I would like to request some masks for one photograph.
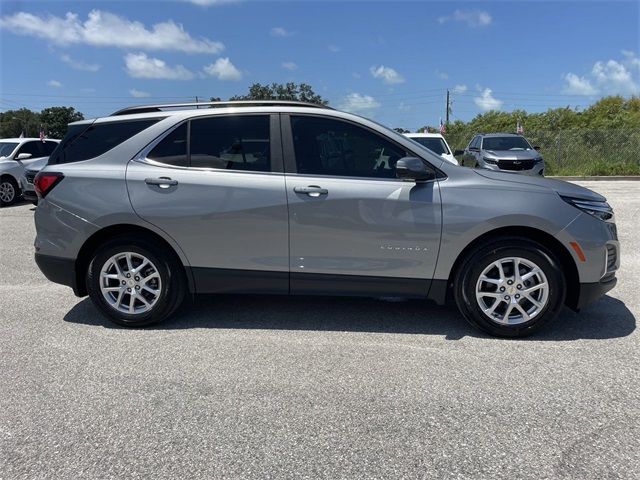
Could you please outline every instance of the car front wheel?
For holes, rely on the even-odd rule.
[[[0,206],[8,206],[14,203],[19,195],[19,188],[17,184],[13,179],[9,177],[4,178],[0,179]]]
[[[96,252],[89,266],[87,274],[87,288],[90,296],[95,305],[112,320],[119,325],[130,327],[139,327],[162,321],[171,315],[182,302],[185,292],[184,275],[177,259],[169,252],[152,245],[149,241],[129,237],[109,241]]]
[[[505,337],[519,337],[528,335],[538,330],[554,318],[563,307],[565,296],[565,279],[559,263],[551,252],[538,243],[518,238],[509,238],[491,242],[481,247],[468,257],[459,270],[454,285],[454,295],[459,309],[471,324],[493,335]]]

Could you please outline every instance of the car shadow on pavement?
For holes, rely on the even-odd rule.
[[[165,330],[197,328],[295,330],[442,335],[451,341],[467,336],[478,337],[486,336],[468,324],[454,306],[438,306],[428,301],[337,297],[320,297],[248,295],[208,295],[198,297],[192,302],[188,300],[172,318],[158,325],[154,325],[146,328]],[[605,296],[587,307],[577,314],[565,308],[555,322],[529,338],[533,340],[563,341],[581,339],[603,339],[623,337],[631,334],[636,328],[636,319],[623,302],[610,296]],[[74,306],[63,318],[67,322],[112,328],[122,328],[112,323],[95,308],[87,297]]]

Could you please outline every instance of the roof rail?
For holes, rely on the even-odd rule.
[[[115,116],[139,113],[160,112],[164,109],[174,108],[191,109],[196,109],[200,107],[217,108],[222,108],[238,106],[296,106],[303,107],[332,109],[331,107],[307,102],[298,101],[276,100],[244,100],[240,101],[225,101],[203,102],[175,103],[146,105],[133,106],[120,109],[109,116]]]

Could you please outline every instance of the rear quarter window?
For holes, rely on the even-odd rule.
[[[49,164],[58,164],[76,162],[91,159],[103,154],[157,122],[159,119],[140,120],[74,125],[70,126],[66,135],[51,156]]]

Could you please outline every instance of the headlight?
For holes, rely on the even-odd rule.
[[[488,163],[496,165],[498,162],[498,160],[486,157],[483,157],[483,160]]]
[[[538,163],[543,161],[543,156],[542,158],[541,156],[536,158],[535,157],[534,162]]]
[[[603,221],[612,221],[614,215],[611,207],[607,202],[593,201],[561,196],[563,200],[584,212],[597,218]]]

